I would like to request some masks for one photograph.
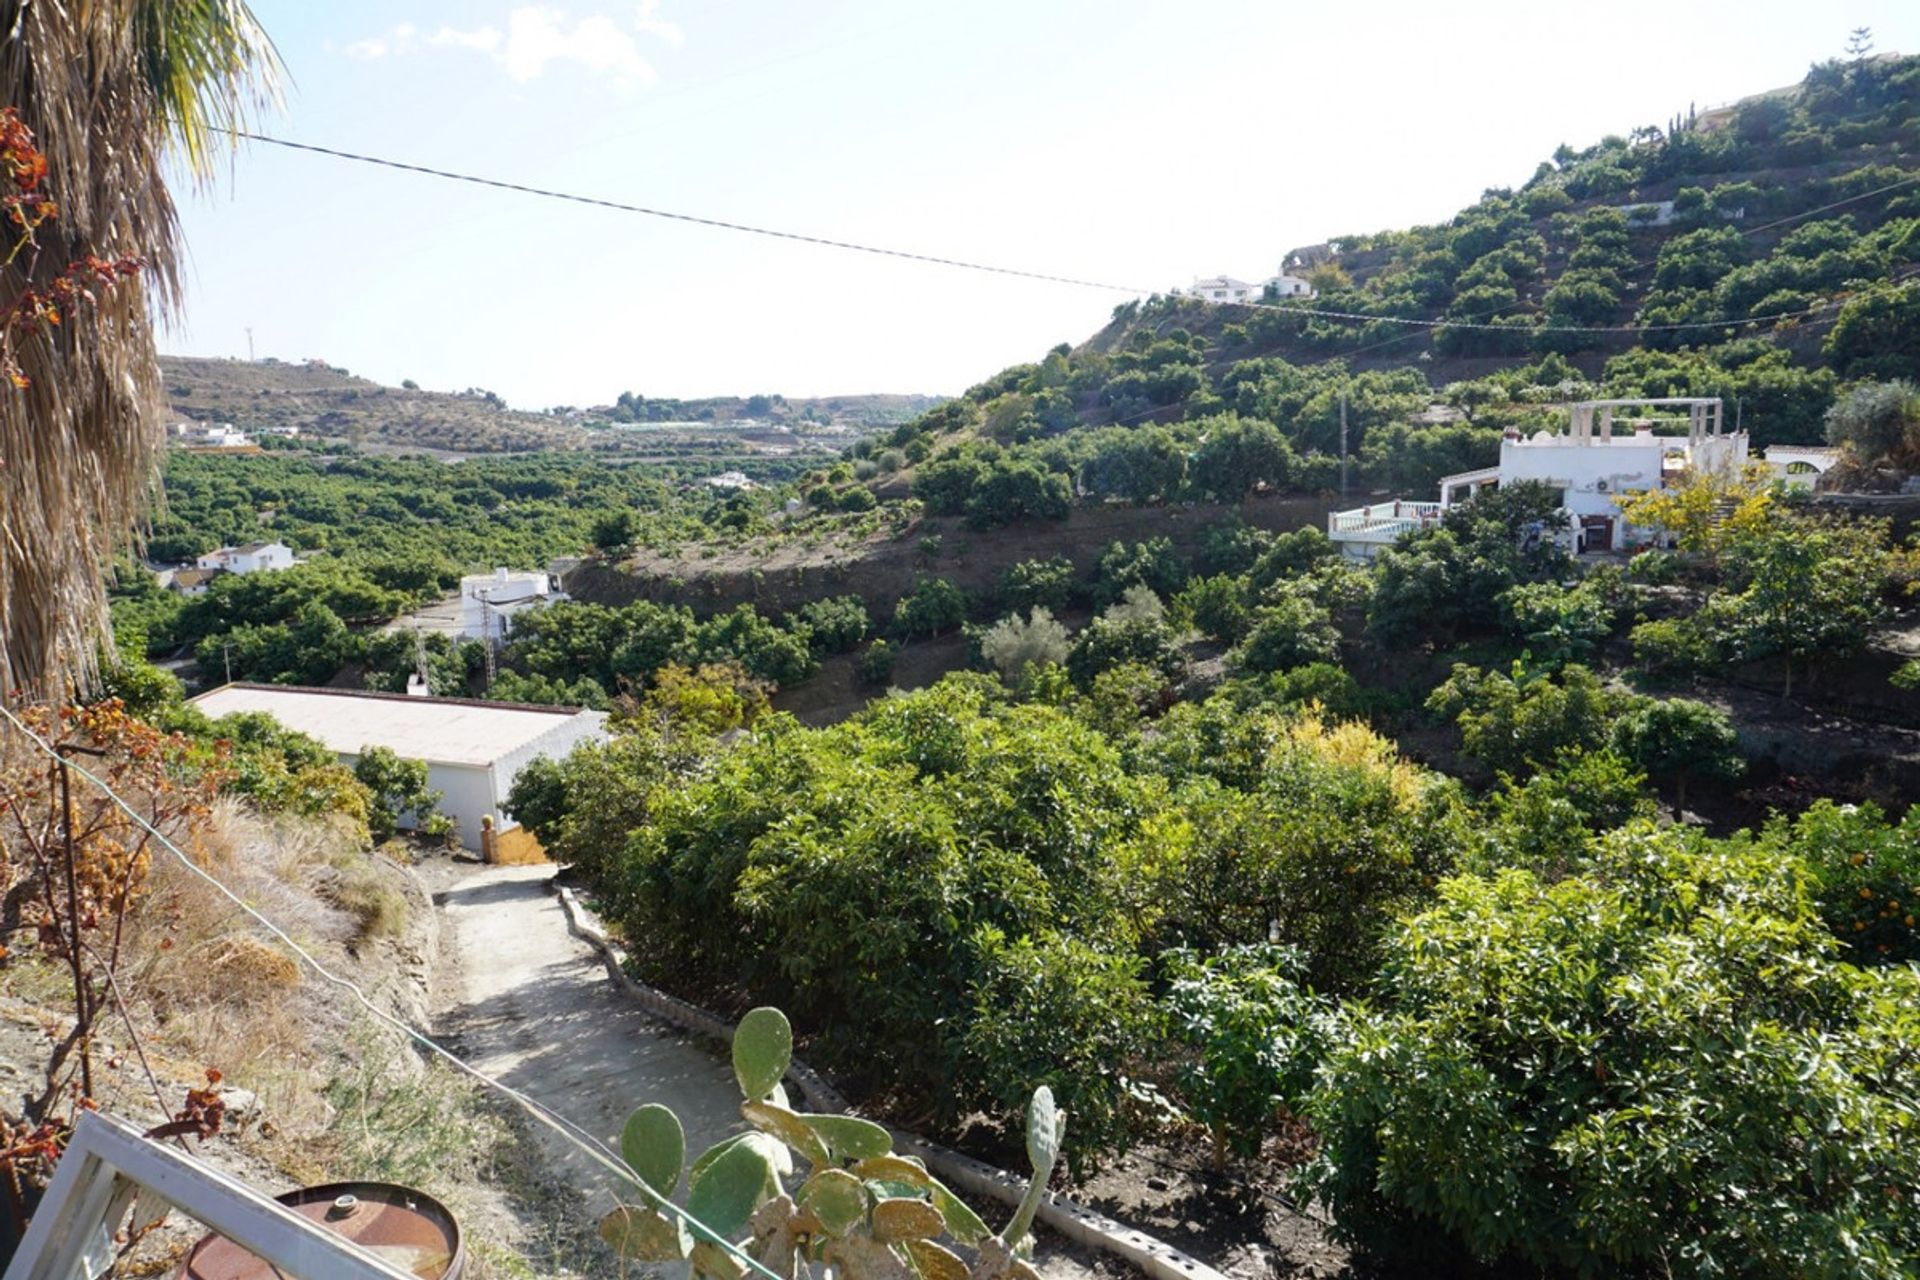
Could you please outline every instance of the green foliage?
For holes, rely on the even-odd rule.
[[[1168,538],[1156,537],[1131,545],[1118,541],[1108,544],[1098,559],[1094,575],[1093,601],[1096,608],[1105,609],[1117,601],[1132,587],[1145,586],[1163,599],[1174,596],[1186,582],[1189,567]]]
[[[1176,787],[1165,810],[1152,818],[1128,861],[1134,868],[1142,927],[1162,944],[1207,948],[1279,940],[1300,950],[1313,985],[1325,991],[1352,992],[1367,983],[1382,931],[1399,911],[1422,899],[1466,845],[1465,813],[1453,783],[1399,759],[1391,744],[1357,723],[1329,724],[1316,715],[1242,709],[1223,697],[1174,707],[1141,754]]]
[[[632,510],[621,509],[609,512],[594,521],[589,535],[592,545],[604,554],[617,557],[623,555],[632,548],[638,529],[638,523]]]
[[[1738,735],[1729,717],[1717,708],[1688,699],[1677,698],[1664,700],[1644,699],[1625,711],[1612,726],[1613,745],[1624,757],[1652,777],[1673,780],[1678,804],[1685,805],[1687,783],[1691,779],[1735,779],[1745,770],[1745,759],[1740,750]]]
[[[1835,402],[1825,415],[1825,434],[1829,444],[1845,447],[1864,464],[1870,465],[1885,460],[1899,464],[1920,458],[1920,387],[1907,380],[1856,386]]]
[[[1605,690],[1591,669],[1571,664],[1556,672],[1528,671],[1517,663],[1511,674],[1482,670],[1457,662],[1447,680],[1434,690],[1427,703],[1428,711],[1456,722],[1462,732],[1462,750],[1497,772],[1516,773],[1550,766],[1565,751],[1596,751],[1607,744],[1612,717],[1619,699]]]
[[[1034,608],[1024,621],[1016,614],[1003,619],[987,631],[981,641],[981,653],[985,660],[1009,683],[1017,683],[1028,665],[1064,664],[1069,650],[1069,639],[1066,627],[1054,619],[1049,611],[1043,606]]]
[[[1568,570],[1568,557],[1553,539],[1553,531],[1565,524],[1554,491],[1543,484],[1525,482],[1483,492],[1468,502],[1449,509],[1442,527],[1409,535],[1376,557],[1374,588],[1367,612],[1368,628],[1385,644],[1403,644],[1421,640],[1444,641],[1475,630],[1490,630],[1498,624],[1500,596],[1518,583],[1561,580]]]
[[[980,937],[983,973],[964,1047],[971,1064],[1002,1107],[1012,1108],[1025,1091],[1025,1080],[1045,1083],[1074,1120],[1072,1139],[1066,1146],[1069,1166],[1079,1175],[1095,1166],[1097,1153],[1123,1151],[1165,1113],[1166,1104],[1146,1082],[1154,1066],[1147,1050],[1161,1038],[1161,1015],[1152,1000],[1139,957],[1102,951],[1071,937],[1047,932],[1011,940],[994,930]]]
[[[893,630],[904,637],[933,636],[960,626],[966,620],[969,604],[965,591],[944,578],[931,577],[920,579],[910,594],[900,599],[894,612]]]
[[[1074,636],[1065,664],[1075,686],[1085,693],[1102,672],[1127,665],[1145,666],[1159,672],[1169,682],[1184,673],[1186,658],[1171,627],[1164,620],[1111,611],[1096,618]]]
[[[1656,810],[1643,773],[1613,749],[1594,752],[1575,749],[1558,755],[1550,768],[1530,773],[1521,781],[1505,774],[1487,803],[1493,821],[1485,830],[1485,862],[1491,867],[1519,866],[1551,881],[1585,865],[1593,840],[1633,821],[1653,819]]]
[[[1910,281],[1903,284],[1889,284],[1864,291],[1844,304],[1824,344],[1823,353],[1846,377],[1920,379],[1920,315],[1920,283]]]
[[[1764,828],[1762,846],[1804,864],[1810,876],[1813,901],[1822,919],[1844,945],[1848,958],[1861,966],[1902,965],[1920,957],[1920,809],[1910,808],[1901,823],[1889,823],[1877,805],[1838,805],[1824,798],[1793,819],[1777,814]]]
[[[1240,672],[1262,674],[1283,671],[1314,663],[1337,660],[1339,636],[1326,610],[1307,596],[1291,592],[1279,594],[1253,611],[1245,640],[1235,652],[1234,664]]]
[[[873,640],[861,656],[857,668],[857,674],[861,683],[870,687],[884,687],[891,681],[898,650],[884,636]]]
[[[850,652],[866,639],[869,625],[865,602],[856,595],[836,595],[822,601],[809,601],[801,606],[797,615],[814,650],[820,652]]]
[[[1868,973],[1831,961],[1829,934],[1810,908],[1802,867],[1761,849],[1643,830],[1605,841],[1592,871],[1548,886],[1524,870],[1458,877],[1442,885],[1440,902],[1393,936],[1372,1005],[1349,1008],[1306,1110],[1323,1143],[1303,1182],[1329,1208],[1339,1236],[1379,1252],[1425,1250],[1439,1234],[1474,1257],[1584,1275],[1901,1277],[1920,1248],[1912,1101],[1895,1074],[1913,1042],[1920,978],[1901,968]]]
[[[647,823],[660,790],[693,773],[713,751],[713,741],[696,726],[650,719],[620,722],[619,730],[606,742],[581,745],[559,763],[541,756],[521,769],[505,802],[506,812],[531,831],[554,861],[569,864],[586,877],[601,877],[613,868],[629,835]]]
[[[1168,988],[1164,1001],[1172,1039],[1189,1051],[1174,1075],[1181,1109],[1212,1134],[1215,1169],[1223,1168],[1227,1155],[1256,1156],[1279,1108],[1298,1106],[1311,1087],[1313,1072],[1324,1052],[1325,1023],[1331,1009],[1301,985],[1299,958],[1279,948],[1260,945],[1230,948],[1207,958],[1185,950],[1167,955]]]
[[[1189,623],[1209,639],[1222,644],[1233,645],[1243,639],[1252,624],[1252,611],[1248,586],[1243,579],[1222,574],[1207,578],[1194,578],[1174,600],[1174,610],[1177,617]]]
[[[434,816],[441,794],[428,786],[428,767],[425,761],[403,759],[389,748],[377,746],[362,747],[353,767],[354,777],[366,790],[370,798],[369,825],[373,836],[382,839],[392,836],[403,819],[410,817],[415,828],[423,828]]]
[[[1000,591],[1001,605],[1016,613],[1042,607],[1057,612],[1072,606],[1080,593],[1073,563],[1065,557],[1056,555],[1045,560],[1031,559],[1013,564],[1003,576]]]
[[[1570,587],[1553,582],[1515,584],[1496,598],[1508,631],[1522,642],[1535,660],[1552,666],[1587,657],[1612,630],[1617,610],[1600,584],[1582,581]]]

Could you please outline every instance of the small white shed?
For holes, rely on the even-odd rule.
[[[492,816],[496,831],[504,832],[518,826],[501,811],[519,771],[538,756],[561,759],[580,743],[605,739],[605,713],[576,708],[444,698],[425,698],[363,691],[238,683],[220,687],[192,699],[192,704],[214,719],[238,712],[263,712],[288,728],[315,738],[350,765],[366,747],[385,746],[403,758],[427,762],[430,786],[443,793],[439,808],[456,822],[463,846],[481,849],[483,819]]]

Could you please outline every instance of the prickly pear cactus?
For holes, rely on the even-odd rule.
[[[1027,1115],[1027,1145],[1034,1178],[1007,1228],[997,1235],[916,1158],[895,1154],[886,1128],[858,1117],[795,1112],[781,1084],[791,1060],[792,1028],[778,1009],[758,1007],[741,1020],[732,1045],[733,1068],[745,1098],[741,1113],[753,1129],[715,1144],[687,1168],[685,1210],[674,1205],[686,1156],[683,1129],[671,1110],[653,1103],[636,1110],[623,1129],[621,1147],[635,1202],[615,1208],[601,1223],[601,1236],[625,1259],[641,1262],[688,1261],[694,1274],[707,1280],[747,1280],[753,1276],[792,1280],[805,1264],[851,1280],[1039,1280],[1027,1261],[1030,1227],[1059,1154],[1065,1119],[1045,1086],[1035,1091]],[[971,1264],[949,1245],[974,1250]]]

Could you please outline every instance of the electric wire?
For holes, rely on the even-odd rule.
[[[1150,295],[1161,291],[1138,286],[998,265],[961,258],[885,247],[732,221],[562,191],[244,131],[231,131],[234,137],[288,149],[533,196],[822,247],[1100,291]],[[1387,316],[1260,302],[1204,302],[1300,316],[1370,323],[1377,322],[1420,328],[1514,332],[1513,326],[1479,322]],[[1557,333],[1630,333],[1671,332],[1724,328],[1730,321],[1685,321],[1654,325],[1553,326]],[[1735,323],[1758,324],[1810,316],[1831,304],[1825,303],[1780,313],[1751,317]]]
[[[374,1018],[396,1030],[477,1082],[505,1097],[596,1164],[625,1182],[644,1187],[635,1170],[595,1135],[522,1092],[475,1068],[432,1038],[374,1004],[357,983],[336,974],[277,925],[193,859],[101,778],[66,756],[2,702],[0,713],[41,752],[89,781],[192,874],[202,880],[294,952],[319,978],[345,991]],[[678,1217],[699,1238],[716,1245],[766,1280],[784,1279],[667,1198],[648,1192],[647,1202]]]

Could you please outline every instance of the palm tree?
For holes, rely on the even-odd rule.
[[[12,380],[0,383],[0,695],[57,696],[94,678],[105,632],[105,579],[117,550],[130,544],[154,490],[164,425],[153,324],[169,322],[179,309],[180,236],[164,169],[176,159],[195,182],[205,181],[252,109],[270,102],[280,73],[279,59],[242,0],[0,0],[0,75],[6,98],[47,163],[41,188],[58,210],[0,270],[0,314],[19,319],[16,302],[56,292],[78,262],[138,260],[138,277],[99,282],[91,301],[0,331]],[[0,257],[21,237],[23,228],[7,222]]]

